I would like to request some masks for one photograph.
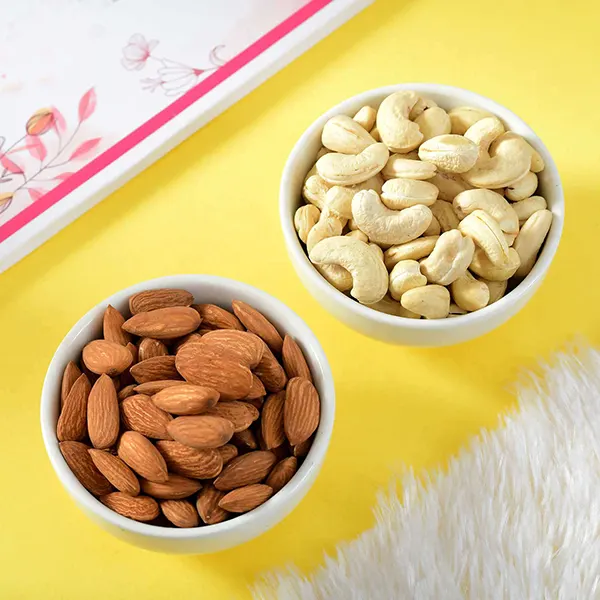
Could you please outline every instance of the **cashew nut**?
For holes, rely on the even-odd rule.
[[[455,213],[451,203],[440,200],[438,200],[429,208],[438,221],[443,232],[458,228],[459,220]]]
[[[355,219],[349,219],[347,225],[347,226],[350,231],[359,230],[358,226],[354,220]]]
[[[341,218],[331,212],[325,207],[321,214],[319,220],[308,233],[306,245],[309,253],[314,246],[323,239],[336,236],[340,236],[347,220]]]
[[[383,263],[372,249],[365,243],[354,238],[343,236],[325,238],[312,248],[309,254],[310,260],[316,264],[336,264],[346,269],[352,277],[353,284],[350,294],[361,303],[371,304],[379,301],[386,295],[388,284],[388,273]]]
[[[412,122],[426,110],[430,108],[437,107],[436,102],[429,98],[424,96],[419,96],[417,101],[411,110],[408,117]]]
[[[368,307],[380,312],[382,312],[390,315],[416,319],[420,319],[421,316],[408,310],[403,307],[400,302],[393,300],[390,296],[386,294],[383,299],[376,303],[367,305]]]
[[[514,233],[504,233],[504,238],[506,241],[508,247],[514,246],[513,245],[515,240],[518,234],[518,232]]]
[[[464,137],[474,142],[479,147],[479,152],[478,161],[489,158],[489,149],[492,142],[505,132],[505,128],[499,119],[493,116],[482,118],[478,121],[465,132]]]
[[[471,238],[479,247],[483,249],[491,262],[496,266],[501,267],[507,263],[509,248],[500,226],[492,216],[482,210],[474,210],[459,223],[458,229],[466,236]]]
[[[450,299],[450,293],[444,286],[433,284],[414,288],[406,292],[402,295],[401,302],[402,306],[410,311],[423,316],[428,319],[437,319],[447,317],[449,313]]]
[[[392,246],[384,251],[384,260],[386,268],[390,270],[400,261],[409,259],[418,260],[428,256],[433,250],[439,237],[435,236],[421,237],[412,241],[402,244]]]
[[[522,178],[514,182],[509,186],[506,187],[505,194],[506,198],[512,201],[521,201],[533,195],[537,189],[538,183],[537,175],[533,171],[528,171]]]
[[[530,143],[524,140],[527,145],[530,149],[531,153],[531,165],[530,170],[534,173],[538,173],[545,169],[545,163],[543,159],[537,150],[536,151]]]
[[[338,115],[329,119],[325,124],[322,133],[322,142],[323,146],[335,152],[346,154],[358,154],[376,142],[368,132],[357,121],[346,115]]]
[[[464,310],[454,303],[450,303],[448,318],[453,318],[467,314],[468,314],[468,311]]]
[[[508,260],[501,266],[494,265],[489,259],[485,252],[480,248],[476,248],[472,261],[469,267],[475,274],[489,281],[505,281],[511,278],[519,267],[520,263],[520,259],[518,254],[514,248],[510,247],[508,250]]]
[[[514,248],[520,256],[520,265],[516,272],[516,277],[524,277],[530,272],[534,265],[539,251],[549,231],[552,221],[552,213],[547,209],[537,211],[528,218],[521,229],[514,243]]]
[[[430,179],[436,174],[436,166],[431,163],[420,161],[417,154],[416,159],[407,158],[407,155],[399,154],[392,154],[383,169],[382,174],[385,179],[402,178],[406,179],[425,180]]]
[[[546,209],[547,205],[546,200],[541,196],[533,196],[514,203],[512,206],[518,218],[520,223],[527,221],[535,212]]]
[[[450,230],[439,237],[431,254],[421,262],[422,272],[429,282],[444,285],[449,285],[464,274],[467,270],[472,260],[475,249],[473,241],[469,237],[464,237],[459,230]]]
[[[316,156],[316,160],[317,160],[326,154],[330,153],[331,152],[328,148],[324,147],[321,147]],[[315,171],[316,173],[316,168]]]
[[[358,230],[353,230],[345,234],[348,237],[352,237],[360,240],[368,244],[369,240],[368,236],[361,231],[357,229]]]
[[[368,132],[372,130],[376,120],[377,113],[376,109],[368,105],[363,107],[354,115],[353,119],[360,125]]]
[[[326,280],[338,290],[344,292],[348,291],[352,288],[353,282],[352,276],[347,270],[340,266],[335,264],[324,264],[322,265],[315,265],[315,267]]]
[[[302,189],[302,195],[304,199],[314,205],[321,210],[322,210],[325,204],[325,197],[327,192],[331,185],[324,181],[316,172],[316,168],[314,166],[307,176]]]
[[[384,254],[382,248],[378,245],[374,243],[369,243],[369,247],[376,253],[379,259],[383,262],[384,260]]]
[[[468,189],[473,189],[473,186],[465,182],[459,174],[447,173],[437,173],[429,180],[439,189],[439,199],[443,200],[447,202],[452,202],[455,196],[459,193]]]
[[[392,297],[396,300],[400,300],[403,294],[407,291],[414,288],[427,285],[427,278],[420,272],[420,264],[414,260],[405,260],[397,263],[392,270],[389,277],[389,290]]]
[[[464,135],[469,128],[478,121],[489,116],[493,116],[492,113],[482,109],[473,107],[457,107],[452,109],[448,112],[451,122],[452,129],[451,132],[453,134]]]
[[[432,107],[427,109],[417,117],[415,118],[414,122],[418,125],[420,130],[423,135],[423,141],[426,141],[434,137],[446,134],[450,134],[451,130],[451,123],[450,118],[444,109],[437,107]]]
[[[367,234],[370,240],[376,243],[390,245],[403,243],[418,238],[428,227],[432,218],[431,210],[423,205],[413,206],[400,211],[391,210],[383,204],[378,194],[372,190],[364,190],[356,193],[352,201],[352,210],[353,218],[360,230]]]
[[[490,305],[497,301],[504,296],[508,285],[506,280],[502,281],[489,281],[481,278],[481,281],[486,284],[489,290],[490,299],[489,300],[488,305]]]
[[[298,208],[294,217],[294,225],[302,242],[306,244],[308,235],[311,230],[319,220],[321,214],[319,209],[315,206],[311,204],[307,204]]]
[[[441,232],[441,228],[440,223],[436,217],[432,214],[432,219],[430,225],[425,231],[423,235],[426,236],[438,236]]]
[[[464,274],[453,282],[450,286],[452,297],[455,303],[461,308],[470,312],[478,310],[488,305],[490,298],[490,291],[486,283],[475,279],[467,269]]]
[[[424,161],[431,162],[437,167],[439,171],[457,173],[464,173],[470,170],[475,164],[477,160],[479,150],[477,145],[467,138],[457,135],[447,134],[437,136],[426,141],[419,148],[419,158]]]
[[[493,191],[485,189],[474,189],[462,192],[456,196],[453,202],[453,208],[459,219],[462,219],[476,210],[483,210],[495,219],[504,233],[516,234],[519,229],[519,219],[513,207],[499,194]]]
[[[370,130],[370,134],[376,142],[381,142],[381,137],[377,128],[378,127],[374,127]]]
[[[513,132],[507,132],[498,137],[491,145],[489,151],[489,158],[483,158],[470,170],[463,174],[463,179],[475,187],[493,189],[507,186],[521,178],[530,170],[531,158],[531,149],[523,139]]]
[[[348,219],[352,217],[351,208],[352,199],[355,193],[350,187],[338,186],[337,185],[331,187],[325,195],[325,204],[326,208],[336,215],[342,218]]]
[[[382,187],[381,198],[383,203],[389,208],[395,210],[399,210],[419,204],[430,206],[436,202],[439,191],[436,186],[425,181],[397,178],[386,181]]]
[[[389,158],[389,152],[385,144],[379,143],[373,143],[357,155],[351,155],[332,152],[320,158],[316,164],[318,174],[328,183],[332,185],[352,185],[366,181],[381,171]]]
[[[417,124],[409,120],[409,114],[419,99],[418,95],[412,91],[398,91],[384,99],[379,108],[376,121],[379,134],[382,140],[391,151],[404,153],[417,148],[424,138]]]

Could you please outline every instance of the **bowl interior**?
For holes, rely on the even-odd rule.
[[[120,528],[156,537],[195,538],[213,536],[262,518],[270,511],[276,511],[288,498],[304,491],[314,477],[313,471],[318,470],[324,458],[332,431],[335,405],[333,381],[327,360],[319,343],[306,324],[289,308],[268,294],[248,285],[224,278],[202,275],[182,275],[162,278],[138,284],[111,296],[88,312],[70,331],[59,346],[49,366],[42,391],[41,412],[41,425],[45,446],[54,469],[68,492],[85,508]],[[102,317],[107,304],[127,313],[129,296],[140,291],[166,287],[186,289],[194,295],[196,302],[216,304],[231,310],[231,301],[237,299],[247,302],[265,315],[282,334],[290,334],[303,350],[321,399],[321,420],[310,451],[294,477],[285,487],[257,509],[219,524],[191,529],[168,528],[136,522],[121,516],[104,506],[79,483],[66,464],[60,452],[56,435],[61,381],[64,368],[70,360],[78,361],[85,343],[102,336]]]

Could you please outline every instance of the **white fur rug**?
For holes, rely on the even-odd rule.
[[[423,480],[408,472],[400,481],[401,494],[395,488],[380,497],[376,511],[377,525],[354,541],[340,546],[336,558],[327,558],[323,567],[306,579],[292,570],[269,575],[253,589],[255,598],[287,600],[538,600],[587,600],[600,598],[600,353],[593,349],[558,355],[553,365],[545,368],[543,377],[530,377],[518,386],[519,410],[502,418],[498,430],[483,433],[450,462],[447,470]]]

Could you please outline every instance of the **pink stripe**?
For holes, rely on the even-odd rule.
[[[196,86],[122,139],[31,205],[0,227],[0,243],[9,237],[123,155],[193,104],[213,89],[260,55],[334,0],[311,0],[311,1],[201,82]]]

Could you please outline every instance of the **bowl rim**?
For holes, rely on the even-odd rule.
[[[443,84],[420,82],[410,82],[385,86],[368,90],[348,98],[327,110],[308,126],[293,147],[286,161],[282,174],[279,192],[280,221],[286,245],[293,262],[322,294],[326,295],[360,318],[375,321],[378,325],[415,331],[444,332],[453,331],[465,327],[480,325],[494,314],[500,315],[508,306],[524,301],[541,282],[550,266],[558,248],[564,224],[564,194],[558,170],[550,153],[542,141],[527,123],[512,111],[486,96],[458,87]],[[541,154],[554,189],[552,206],[553,222],[537,260],[532,270],[516,287],[497,301],[479,310],[452,318],[440,319],[413,319],[384,313],[365,306],[338,290],[323,278],[313,266],[300,242],[293,223],[293,217],[298,197],[292,197],[287,188],[307,144],[328,119],[339,114],[349,114],[358,105],[364,105],[397,91],[410,89],[423,94],[434,94],[447,96],[449,100],[458,100],[462,103],[484,108],[497,116],[511,127],[516,122],[521,130],[520,134]]]
[[[335,410],[335,391],[331,369],[323,348],[313,332],[299,315],[277,298],[249,284],[232,279],[213,275],[193,274],[181,274],[155,278],[132,285],[113,294],[97,304],[83,315],[70,329],[55,351],[48,367],[41,392],[40,416],[42,435],[46,451],[57,478],[78,504],[99,518],[122,530],[151,538],[169,540],[214,540],[237,530],[250,529],[256,525],[270,526],[282,520],[289,513],[285,509],[291,498],[300,495],[300,500],[312,484],[314,472],[319,470],[326,455],[333,430]],[[131,295],[140,291],[162,287],[185,287],[184,279],[195,279],[194,284],[213,284],[240,289],[273,306],[273,312],[287,322],[292,322],[302,333],[296,337],[313,355],[322,374],[321,413],[319,427],[312,445],[302,464],[290,482],[263,504],[252,511],[238,515],[221,523],[190,528],[172,528],[135,521],[118,514],[104,505],[82,485],[69,468],[60,451],[52,411],[59,398],[57,393],[65,366],[57,358],[62,352],[77,345],[79,335],[103,314],[107,304],[119,303]]]

